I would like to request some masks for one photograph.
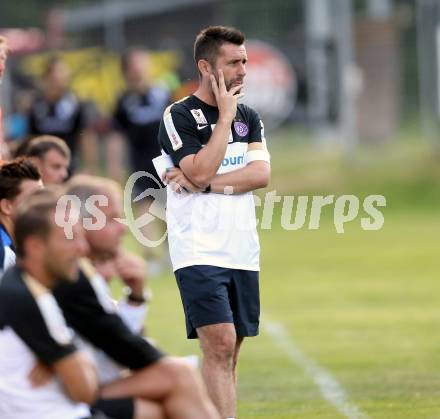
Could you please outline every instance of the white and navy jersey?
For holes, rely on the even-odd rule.
[[[121,131],[126,135],[129,145],[137,150],[147,150],[154,153],[154,156],[158,154],[158,145],[156,140],[160,122],[165,109],[170,103],[170,96],[167,90],[158,86],[154,86],[142,92],[133,92],[127,91],[118,99],[115,111],[113,117],[114,128]]]
[[[16,261],[16,257],[12,240],[3,225],[0,224],[0,281],[3,274],[8,268],[15,265]]]
[[[131,168],[129,169],[134,172],[143,171],[155,176],[155,171],[151,160],[160,153],[160,149],[157,138],[160,123],[164,110],[170,103],[169,91],[159,86],[153,86],[140,92],[127,91],[118,99],[113,118],[113,124],[115,129],[123,133],[127,141]],[[147,177],[141,177],[136,183],[136,190],[139,189],[139,193],[149,188],[158,188],[155,181]]]
[[[118,364],[132,370],[137,370],[148,366],[157,361],[163,356],[161,352],[136,333],[133,333],[116,312],[116,307],[109,294],[106,282],[94,269],[88,260],[82,260],[80,266],[80,275],[77,281],[60,283],[53,291],[55,297],[62,310],[67,322],[81,337],[95,348],[102,351],[110,358]]]
[[[229,268],[259,271],[259,243],[256,228],[255,206],[252,192],[237,195],[208,193],[177,194],[167,187],[167,219],[170,254],[174,270],[193,265],[211,265]],[[177,168],[182,158],[197,153],[209,141],[218,119],[219,113],[218,108],[207,104],[193,95],[174,104],[165,111],[159,133],[159,141],[163,150],[170,156]],[[243,104],[239,104],[235,118],[232,124],[226,153],[217,173],[222,174],[246,167],[246,155],[249,143],[265,141],[262,121],[254,110]]]
[[[90,415],[88,407],[70,400],[65,393],[60,382],[55,377],[48,383],[36,388],[31,387],[29,373],[39,360],[49,366],[78,350],[72,343],[73,334],[67,326],[61,311],[50,291],[32,277],[24,273],[20,268],[15,266],[7,270],[0,285],[0,418],[5,419],[80,419]]]

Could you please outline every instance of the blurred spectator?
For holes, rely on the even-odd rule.
[[[126,91],[119,97],[113,117],[115,133],[109,139],[109,167],[111,176],[119,181],[123,180],[121,157],[122,142],[127,145],[130,159],[131,171],[146,171],[154,175],[156,174],[151,159],[160,154],[160,148],[157,139],[158,130],[163,113],[170,100],[169,91],[152,83],[150,72],[150,59],[148,53],[139,49],[132,49],[121,57],[121,69],[126,82]],[[149,178],[143,178],[141,187],[143,192],[147,187],[158,188]]]
[[[51,185],[62,184],[66,179],[68,175],[68,169],[70,162],[70,150],[64,141],[58,137],[45,135],[34,138],[29,142],[27,147],[24,151],[24,154],[30,158],[37,167],[40,172],[42,180],[45,186]]]
[[[15,254],[15,247],[13,241],[13,216],[18,204],[24,200],[30,193],[42,187],[42,183],[40,179],[40,175],[37,169],[29,159],[19,158],[0,166],[0,278],[5,270],[9,267],[15,264],[16,257]]]
[[[148,53],[140,49],[132,49],[123,55],[121,61],[121,69],[126,82],[126,90],[118,99],[113,118],[115,132],[108,138],[108,153],[109,175],[119,181],[123,181],[123,172],[121,159],[124,142],[128,148],[131,172],[144,171],[157,178],[156,172],[152,163],[152,159],[160,154],[160,147],[157,139],[160,122],[165,108],[170,102],[170,95],[168,90],[152,83],[150,68],[150,58]],[[142,176],[135,184],[135,192],[137,196],[149,188],[158,189],[161,181],[155,182],[150,177]],[[151,240],[155,237],[161,237],[160,221],[154,221],[146,225],[143,229],[143,234]],[[147,254],[150,273],[154,273],[161,269],[166,259],[160,261],[155,260],[158,255]],[[147,196],[138,202],[135,209],[138,215],[146,213],[152,202],[151,195]],[[157,253],[166,254],[163,249],[156,249]],[[152,253],[151,249],[145,248],[147,252]]]
[[[4,36],[0,36],[0,85],[1,85],[5,69],[8,52],[9,52],[7,40]],[[3,122],[2,110],[0,106],[0,159],[8,157],[9,153],[4,140]]]
[[[71,152],[71,158],[70,171],[74,171],[78,164],[78,154],[81,154],[85,170],[92,173],[96,172],[98,159],[96,134],[92,128],[91,113],[89,107],[82,103],[69,89],[70,77],[69,68],[58,58],[54,57],[48,63],[44,73],[43,90],[32,105],[29,116],[29,130],[31,135],[52,135],[62,138],[67,144]]]

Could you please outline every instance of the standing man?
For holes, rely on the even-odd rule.
[[[144,171],[155,177],[156,173],[151,160],[160,153],[160,147],[157,141],[157,137],[162,116],[165,109],[170,104],[170,96],[168,90],[152,83],[150,58],[147,52],[139,49],[132,49],[122,56],[121,67],[126,83],[126,90],[118,100],[113,117],[113,123],[115,131],[108,140],[108,160],[111,177],[119,181],[123,181],[122,165],[121,160],[123,143],[127,144],[130,166],[130,173]],[[163,233],[163,223],[154,220],[143,228],[144,235],[150,240],[158,239]],[[143,176],[136,181],[135,192],[137,196],[149,188],[158,189],[160,185],[149,177]],[[155,260],[164,253],[161,248],[156,254],[150,249],[145,249],[145,255],[149,261],[149,273],[161,270],[161,261]],[[137,202],[135,209],[137,215],[142,215],[147,212],[152,202],[150,195]]]
[[[157,138],[160,122],[164,111],[170,102],[170,96],[167,90],[152,83],[150,72],[150,58],[146,51],[138,49],[133,49],[124,54],[121,59],[121,68],[126,84],[126,89],[118,99],[113,118],[113,125],[116,132],[109,140],[109,165],[111,170],[115,170],[111,177],[119,181],[123,180],[120,149],[123,142],[127,144],[130,161],[130,171],[146,171],[154,175],[155,171],[151,160],[161,153]],[[157,184],[144,177],[141,193],[148,187],[157,188]]]
[[[211,397],[223,418],[234,418],[236,414],[236,369],[240,347],[244,337],[257,335],[259,324],[259,247],[252,191],[267,186],[270,176],[270,159],[265,144],[263,124],[254,110],[238,102],[246,73],[247,58],[243,34],[235,28],[216,26],[204,29],[197,36],[194,47],[194,56],[199,75],[199,86],[194,94],[174,104],[165,111],[159,135],[162,148],[171,158],[176,168],[167,171],[165,182],[178,184],[181,188],[168,188],[167,217],[170,253],[185,312],[188,338],[199,338],[203,355],[202,372]],[[206,193],[185,193],[198,188]]]
[[[85,168],[88,172],[95,173],[97,169],[97,141],[95,131],[91,128],[90,113],[86,107],[69,89],[70,79],[70,72],[65,63],[55,56],[47,64],[44,74],[44,82],[42,94],[34,101],[29,114],[29,129],[31,135],[52,135],[62,138],[68,146],[71,152],[71,161],[70,170],[72,171],[77,167],[79,154],[83,160]]]
[[[4,36],[0,36],[0,86],[2,83],[2,81],[5,70],[8,53],[9,50],[7,40]],[[0,159],[7,157],[8,153],[7,147],[5,142],[3,126],[3,119],[2,110],[0,106]]]

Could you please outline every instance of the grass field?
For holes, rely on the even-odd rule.
[[[330,152],[318,158],[309,147],[280,140],[273,149],[274,174],[271,187],[284,193],[309,194],[323,193],[384,194],[387,198],[384,227],[378,231],[363,231],[358,219],[350,223],[344,234],[337,234],[331,219],[331,208],[324,213],[320,228],[314,231],[305,228],[295,231],[284,231],[280,225],[280,210],[275,211],[273,230],[261,232],[262,258],[261,262],[262,322],[261,335],[245,342],[239,369],[239,419],[266,418],[298,418],[305,419],[370,417],[379,419],[424,418],[440,418],[440,350],[439,327],[440,323],[438,265],[438,236],[440,221],[437,212],[439,196],[437,163],[423,147],[407,144],[397,156],[391,148],[379,150],[380,159],[371,159],[372,150],[356,156],[355,163],[347,164]],[[185,355],[199,352],[196,341],[186,341],[183,314],[177,289],[171,272],[151,281],[155,299],[148,318],[149,332],[164,349],[173,354]],[[359,413],[341,413],[338,409],[338,395],[330,394],[330,400],[336,400],[336,405],[324,398],[320,387],[315,381],[316,364],[340,384],[349,405]],[[306,366],[307,362],[314,364],[315,369]]]

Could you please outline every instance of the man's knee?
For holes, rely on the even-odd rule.
[[[172,382],[175,388],[185,387],[192,383],[196,376],[196,372],[193,366],[192,366],[185,360],[173,357],[167,357],[160,361],[163,374],[167,376]]]
[[[136,399],[134,407],[134,419],[166,419],[165,413],[162,407],[157,403],[153,402],[149,400],[140,399]]]
[[[214,361],[223,365],[232,366],[235,353],[236,341],[236,337],[235,333],[228,330],[223,331],[223,332],[208,336],[204,337],[201,341],[201,345],[204,356],[206,360],[210,361],[210,360]]]

